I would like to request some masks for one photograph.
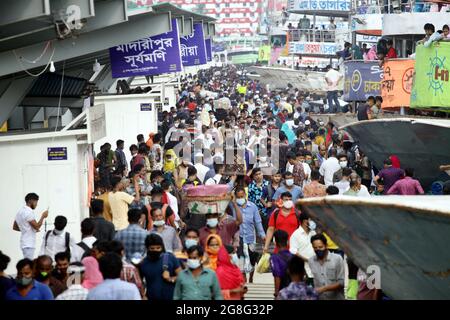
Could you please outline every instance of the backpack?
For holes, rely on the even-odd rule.
[[[82,256],[81,260],[85,258],[86,257],[91,256],[92,250],[93,249],[89,248],[87,244],[82,241],[77,244],[77,245],[83,249],[84,251],[83,255]]]
[[[279,214],[281,209],[279,208],[277,209],[272,213],[275,215],[274,218],[274,225],[275,229],[277,229],[276,226],[277,218]],[[295,209],[294,208],[294,212],[297,218],[297,224],[298,222],[297,228],[299,227],[301,223],[300,222],[300,218],[299,220],[300,213]]]
[[[70,254],[70,234],[69,232],[65,232],[65,242],[66,252]],[[45,236],[45,247],[47,247],[48,238],[53,230],[48,230]]]

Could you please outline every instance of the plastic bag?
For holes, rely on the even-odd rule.
[[[270,272],[270,254],[268,253],[264,253],[260,259],[257,265],[256,270],[259,273],[265,273]]]

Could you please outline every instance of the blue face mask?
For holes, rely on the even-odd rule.
[[[185,242],[185,246],[187,249],[194,246],[198,244],[198,241],[195,239],[186,239]]]

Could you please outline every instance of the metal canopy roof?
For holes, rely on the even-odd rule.
[[[200,21],[201,20],[205,22],[214,22],[217,20],[216,19],[210,16],[196,13],[188,10],[183,9],[173,4],[166,2],[162,2],[164,3],[159,3],[152,6],[153,13],[154,12],[161,12],[159,13],[171,11],[173,17],[183,16],[188,18],[192,18],[196,21]]]

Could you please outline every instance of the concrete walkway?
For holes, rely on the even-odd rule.
[[[245,300],[274,300],[274,279],[271,273],[266,273],[262,274],[255,272],[254,275],[253,283],[247,283],[248,291],[245,296]]]

